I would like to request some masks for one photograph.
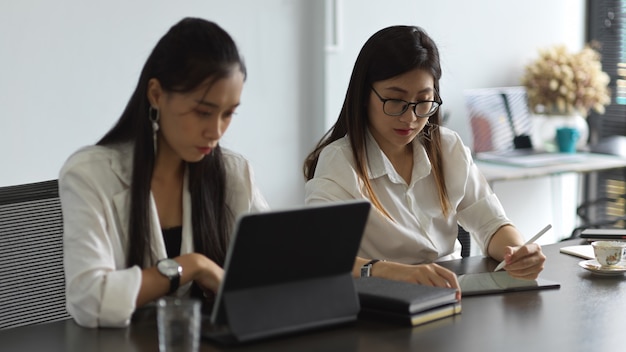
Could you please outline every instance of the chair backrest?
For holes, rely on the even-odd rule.
[[[458,239],[462,247],[461,252],[461,257],[465,258],[470,256],[471,254],[471,237],[468,231],[467,231],[462,227],[459,224],[458,229]]]
[[[58,191],[58,180],[51,180],[36,183],[4,187],[0,187],[0,259],[3,263],[0,272],[0,330],[15,327],[65,319],[69,317],[65,304],[65,286],[63,266],[63,247],[62,243],[63,227],[61,208]]]

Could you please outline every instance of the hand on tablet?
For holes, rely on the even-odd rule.
[[[546,258],[538,244],[534,243],[518,247],[507,247],[505,250],[504,259],[506,263],[504,268],[512,277],[533,280],[537,278],[543,269]]]

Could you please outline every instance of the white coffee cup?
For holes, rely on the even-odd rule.
[[[592,245],[594,252],[595,257],[599,264],[603,266],[613,266],[617,265],[621,262],[624,257],[624,252],[626,248],[626,242],[616,241],[594,241]]]

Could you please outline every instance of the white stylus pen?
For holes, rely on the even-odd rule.
[[[534,236],[525,243],[524,246],[533,243],[537,240],[551,228],[552,226],[553,225],[549,224],[545,227]],[[505,265],[505,260],[502,260],[497,266],[494,270],[494,272],[497,271],[501,270]]]

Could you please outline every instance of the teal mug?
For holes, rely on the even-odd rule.
[[[580,136],[578,130],[574,128],[570,127],[562,127],[557,129],[556,134],[556,139],[559,151],[559,152],[564,153],[576,153],[576,144]]]

